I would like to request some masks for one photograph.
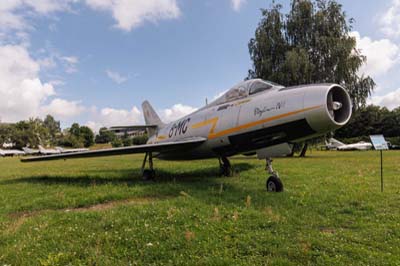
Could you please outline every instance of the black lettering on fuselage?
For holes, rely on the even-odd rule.
[[[190,123],[190,118],[187,118],[187,119],[177,122],[179,123],[174,123],[171,128],[169,132],[169,136],[170,138],[174,136],[181,135],[185,134],[187,132],[189,121]]]

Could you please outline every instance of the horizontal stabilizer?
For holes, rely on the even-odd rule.
[[[157,129],[158,126],[156,125],[131,125],[133,126],[127,125],[129,126],[113,126],[108,129],[113,131],[116,130],[142,130],[153,129]]]

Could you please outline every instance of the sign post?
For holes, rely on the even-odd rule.
[[[381,192],[383,192],[383,150],[387,150],[389,149],[386,141],[383,135],[370,135],[370,138],[373,145],[375,149],[380,151],[380,158],[381,166],[380,170],[381,174]]]

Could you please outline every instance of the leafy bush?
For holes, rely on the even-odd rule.
[[[121,139],[118,138],[116,139],[115,140],[111,142],[112,147],[122,147],[123,145],[123,143]]]

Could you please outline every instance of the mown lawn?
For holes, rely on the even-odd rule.
[[[266,174],[264,170],[264,162],[250,157],[236,157],[231,160],[237,171],[234,177],[218,178],[218,160],[182,162],[155,161],[158,177],[157,182],[147,183],[140,181],[139,170],[143,156],[139,155],[23,164],[13,158],[0,158],[0,265],[400,265],[400,152],[390,151],[384,153],[385,171],[385,192],[380,193],[379,152],[312,152],[306,159],[292,158],[275,159],[274,166],[279,172],[285,185],[285,192],[274,194],[265,192]]]

